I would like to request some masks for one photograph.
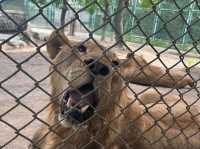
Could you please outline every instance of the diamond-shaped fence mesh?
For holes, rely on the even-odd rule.
[[[137,1],[122,0],[116,1],[99,0],[87,1],[61,1],[55,0],[42,2],[32,0],[32,4],[35,8],[35,13],[24,19],[22,15],[5,10],[3,4],[7,0],[0,0],[1,23],[0,30],[2,36],[9,31],[13,33],[0,42],[0,64],[1,68],[0,79],[0,148],[4,149],[68,149],[83,148],[134,149],[181,149],[200,149],[200,93],[199,89],[200,71],[199,65],[200,63],[199,38],[193,27],[200,20],[197,14],[195,19],[188,19],[185,11],[191,9],[200,10],[199,0],[191,0],[183,4],[174,0],[167,1],[171,6],[176,7],[176,12],[171,12],[172,16],[167,15],[158,8],[167,4],[165,0],[147,1],[150,8],[143,8],[144,14],[137,15],[130,5],[136,5]],[[44,33],[30,34],[27,26],[31,22],[42,23],[34,20],[39,17],[43,19],[54,32],[42,42],[34,40]],[[48,14],[48,8],[53,6],[68,10],[73,16],[65,22],[63,26],[58,26]],[[30,45],[24,50],[5,50],[7,45],[18,36],[26,41]],[[75,25],[69,26],[75,22],[78,23],[85,35],[80,33],[74,37],[67,37],[63,34],[69,27],[71,31]],[[84,21],[86,12],[96,14],[97,19],[102,19],[101,23],[94,25],[89,24]],[[143,42],[139,44],[125,41],[131,38],[130,34],[139,34],[143,36]],[[163,48],[155,47],[154,38],[168,39],[168,44]],[[177,44],[185,40],[186,36],[192,40],[187,49]],[[180,28],[185,28],[183,32],[179,33],[172,26],[177,23],[177,19],[180,23]],[[144,24],[144,20],[153,20],[158,23],[156,27],[149,23]],[[115,40],[104,42],[114,34]],[[100,32],[105,32],[104,39],[100,40]],[[29,51],[30,46],[35,49]],[[153,29],[148,31],[147,27]]]

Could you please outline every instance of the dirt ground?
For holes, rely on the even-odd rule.
[[[21,65],[22,71],[18,70],[15,63],[8,59],[4,54],[0,52],[0,82],[3,81],[1,85],[6,90],[0,89],[0,141],[0,148],[7,149],[27,149],[27,145],[30,143],[25,138],[26,136],[30,140],[32,136],[41,123],[39,120],[34,120],[33,116],[33,112],[37,112],[47,105],[49,96],[45,93],[39,88],[35,88],[35,81],[40,81],[48,75],[48,62],[39,54],[35,54],[35,48],[30,47],[26,47],[22,49],[10,49],[5,52],[17,62],[25,62]],[[190,92],[187,88],[179,90],[174,89],[171,93],[176,94],[179,92],[177,91],[184,92],[188,91],[184,96],[188,103],[198,100],[196,104],[200,103],[197,97],[199,93],[200,89],[192,89]],[[167,66],[171,66],[176,63],[179,59],[179,57],[175,55],[172,55],[166,52],[161,55],[161,59],[164,61]],[[149,61],[156,57],[156,53],[149,47],[145,47],[140,50],[139,54],[143,54],[144,57]],[[39,83],[39,86],[45,90],[45,91],[50,92],[49,77]],[[131,88],[137,93],[147,88],[146,86],[131,84]],[[200,79],[200,74],[194,71],[193,75],[195,79]],[[170,89],[166,88],[156,87],[162,92],[166,92]],[[37,116],[44,120],[45,116],[45,112],[42,112]],[[141,45],[131,45],[131,49],[134,50]],[[43,48],[41,53],[46,56],[48,55]],[[162,64],[158,61],[156,61],[155,64],[160,65]],[[177,67],[184,67],[180,63]],[[11,78],[4,82],[4,80],[9,77]],[[34,55],[31,59],[26,59],[31,56]],[[30,78],[32,77],[36,80],[34,81]],[[30,75],[29,77],[25,74],[27,73]],[[26,106],[32,110],[28,110]],[[9,95],[8,91],[9,92],[13,95]],[[20,104],[15,101],[18,100]],[[4,120],[7,124],[3,123]],[[16,74],[13,77],[12,74]],[[12,127],[8,126],[12,124]],[[26,93],[30,91],[27,95]],[[4,146],[4,144],[8,144]],[[11,140],[11,142],[8,141]]]

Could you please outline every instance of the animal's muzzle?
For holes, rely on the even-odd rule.
[[[109,74],[109,68],[104,64],[96,60],[92,59],[86,59],[88,60],[84,60],[85,64],[87,64],[89,68],[94,75],[100,75],[105,76]]]
[[[94,113],[96,107],[98,103],[97,97],[95,93],[93,84],[92,83],[88,83],[75,90],[75,89],[67,91],[64,95],[61,104],[61,113],[64,119],[68,120],[69,121],[74,124],[78,124],[83,122],[89,119]]]
[[[105,76],[109,74],[109,67],[104,64],[93,59],[88,59],[84,60],[84,62],[88,67],[93,74],[92,76],[91,74],[92,81],[81,86],[75,89],[73,89],[66,91],[63,97],[61,104],[61,114],[63,118],[69,121],[74,124],[78,124],[84,122],[90,118],[94,113],[99,101],[96,94],[95,88],[93,84],[95,79],[95,76],[100,75]]]

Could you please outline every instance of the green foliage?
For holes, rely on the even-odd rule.
[[[47,0],[29,0],[33,3],[38,3],[43,5],[47,3]]]
[[[196,58],[189,58],[186,60],[186,64],[189,68],[190,67],[198,63],[200,61]]]
[[[153,33],[154,25],[155,25],[154,22],[154,18],[155,18],[154,14],[150,13],[152,14],[148,15],[149,13],[150,11],[146,9],[145,10],[141,9],[142,10],[137,10],[135,14],[138,18],[144,18],[139,21],[140,25],[139,23],[140,27],[140,28],[138,27],[137,27],[132,30],[134,32],[132,33],[138,36],[144,36],[144,34],[142,32],[143,31],[148,36],[152,34]],[[132,26],[136,26],[137,25],[137,21],[134,21]],[[149,16],[147,17],[143,17],[145,16],[147,15]],[[141,29],[139,29],[142,28],[142,30],[141,32]]]
[[[49,3],[51,1],[49,0],[28,0],[31,1],[33,3],[38,3],[40,5],[45,5]],[[57,6],[55,7],[62,7],[63,5],[63,0],[57,0],[53,3]]]
[[[87,11],[91,14],[93,14],[93,13],[98,11],[100,8],[94,3],[85,10]],[[50,0],[28,0],[34,3],[39,3],[37,4],[43,5],[48,4],[49,1],[50,3]],[[90,3],[94,1],[88,0],[77,0],[78,4],[82,6],[83,7],[84,7]],[[55,7],[62,7],[63,5],[63,1],[65,0],[57,0],[53,3],[57,6]],[[102,6],[104,6],[104,0],[96,0],[97,2],[98,3]],[[69,1],[71,0],[67,0]]]
[[[123,18],[123,28],[124,32],[131,30],[130,32],[125,35],[125,40],[140,43],[146,43],[144,36],[148,36],[152,37],[152,34],[156,31],[152,39],[156,39],[151,41],[151,43],[156,46],[163,47],[167,47],[171,45],[171,40],[176,40],[176,45],[180,50],[184,51],[188,50],[194,40],[200,46],[200,33],[199,35],[200,30],[199,25],[200,27],[200,22],[197,17],[200,16],[199,10],[192,11],[189,6],[190,1],[186,0],[176,0],[176,2],[180,8],[186,8],[180,12],[177,7],[173,0],[163,0],[165,1],[157,0],[138,0],[139,7],[137,3],[136,11],[134,6],[135,4],[134,2],[129,5],[130,10],[136,14],[137,19],[132,16],[129,11],[125,11]],[[91,19],[90,17],[89,21],[83,20],[91,29],[98,28],[102,23],[102,18],[104,14],[103,13],[97,4],[98,3],[103,9],[105,5],[103,0],[67,0],[71,4],[79,5],[83,8],[89,6],[85,9],[90,15]],[[109,4],[109,13],[112,14],[114,13],[117,6],[117,0],[108,0]],[[191,33],[183,35],[187,26],[183,17],[187,20],[190,10],[193,13],[188,31]],[[156,14],[151,11],[152,4],[157,5],[159,2],[160,6],[156,8],[161,10],[159,12],[160,17],[157,18],[157,25],[156,22]],[[106,36],[110,36],[113,32],[113,28],[108,25],[106,29]],[[28,0],[30,1],[34,1],[39,3],[43,5],[53,0]],[[62,6],[63,0],[57,0],[55,1],[58,6]],[[98,34],[101,34],[102,30],[98,30]],[[187,7],[184,6],[188,5]],[[160,16],[162,19],[161,21]]]
[[[90,14],[94,14],[92,13],[99,11],[100,9],[94,2],[91,6],[86,9],[86,12],[87,10]],[[80,5],[84,7],[90,3],[94,1],[88,0],[80,0],[78,1]],[[102,6],[104,6],[104,0],[96,0],[97,2],[98,3]]]
[[[159,0],[139,0],[139,5],[140,3],[141,7],[146,8],[152,8],[153,5],[159,2]]]

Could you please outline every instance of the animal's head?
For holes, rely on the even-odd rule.
[[[82,43],[81,42],[69,41],[63,33],[59,33],[59,35],[54,32],[50,37],[47,45],[47,49],[50,57],[54,65],[49,69],[54,72],[51,78],[52,88],[52,92],[53,96],[57,96],[60,104],[59,119],[62,125],[68,127],[74,125],[78,125],[84,123],[95,117],[95,111],[99,114],[104,113],[110,109],[115,101],[113,101],[118,92],[122,89],[122,81],[120,75],[115,71],[115,67],[119,64],[119,61],[115,55],[115,54],[108,51],[103,50],[93,42],[89,41]]]

